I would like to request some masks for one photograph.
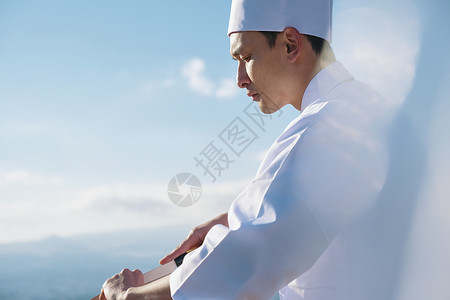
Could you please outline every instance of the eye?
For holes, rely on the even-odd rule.
[[[251,56],[249,56],[251,55],[247,56],[243,58],[242,57],[242,61],[249,62],[251,60]]]

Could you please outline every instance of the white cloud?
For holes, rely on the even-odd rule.
[[[182,68],[182,75],[187,78],[187,82],[189,87],[194,91],[207,96],[211,95],[214,88],[214,84],[204,75],[205,67],[205,63],[202,59],[198,58],[193,58],[186,63]]]
[[[68,187],[67,183],[62,185],[41,197],[33,194],[35,189],[20,201],[5,201],[1,202],[0,219],[0,228],[9,228],[0,232],[0,243],[34,240],[44,238],[51,235],[66,236],[142,228],[157,228],[165,226],[185,226],[187,230],[227,210],[234,199],[250,181],[248,180],[225,182],[204,185],[202,196],[196,204],[189,207],[178,207],[171,202],[167,194],[167,183],[150,184],[146,183],[121,183],[107,184],[83,188]],[[28,178],[22,175],[11,178]]]
[[[204,73],[206,69],[206,64],[203,59],[199,58],[193,58],[186,63],[182,68],[182,74],[187,80],[188,87],[193,91],[202,95],[207,96],[211,96],[222,99],[234,97],[238,94],[239,90],[235,84],[234,80],[227,78],[221,79],[219,83],[216,83],[206,77]]]
[[[19,185],[31,186],[42,185],[54,185],[61,184],[63,181],[61,177],[57,176],[45,176],[41,175],[25,170],[17,170],[1,173],[0,174],[0,186]]]
[[[208,184],[203,187],[204,192],[199,202],[201,204],[202,201],[208,201],[208,205],[216,206],[220,206],[228,208],[229,205],[247,185],[251,182],[250,178],[246,179],[232,181],[228,181],[213,183]]]
[[[216,82],[206,76],[206,64],[204,60],[200,58],[192,58],[183,64],[181,68],[181,75],[186,81],[188,88],[194,92],[203,96],[225,99],[234,97],[239,94],[239,89],[236,85],[234,79],[228,78],[222,78]],[[142,95],[147,96],[152,94],[159,89],[163,88],[173,88],[177,83],[174,77],[158,78],[145,78],[127,71],[120,71],[115,74],[116,80],[121,84],[138,90]]]
[[[400,16],[395,12],[380,8],[376,9],[363,7],[348,10],[336,15],[333,40],[333,46],[338,60],[342,61],[356,78],[369,84],[386,96],[395,105],[401,104],[407,95],[412,85],[415,74],[416,60],[420,45],[419,36],[420,32],[417,14],[413,7],[409,7],[408,18]]]
[[[166,192],[167,187],[162,185],[148,184],[137,184],[119,183],[117,184],[112,184],[96,186],[81,192],[75,201],[78,203],[83,204],[82,210],[99,211],[108,211],[137,212],[142,213],[146,211],[155,209],[157,207],[162,207],[171,205],[169,201],[165,201],[167,197]]]

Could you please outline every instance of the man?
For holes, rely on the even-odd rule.
[[[233,0],[229,26],[231,56],[238,62],[237,83],[259,106],[263,113],[273,113],[289,103],[302,113],[290,124],[270,148],[254,179],[233,203],[228,212],[195,228],[184,242],[160,262],[165,263],[188,250],[197,248],[186,256],[183,265],[168,277],[144,286],[141,272],[126,270],[105,282],[101,299],[243,299],[268,299],[279,290],[281,299],[345,299],[349,285],[346,270],[348,260],[346,246],[346,230],[373,205],[384,182],[387,166],[386,146],[383,136],[383,103],[378,94],[365,85],[356,81],[335,58],[329,43],[331,39],[331,0]]]

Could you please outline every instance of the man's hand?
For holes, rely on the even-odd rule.
[[[119,300],[144,299],[171,299],[170,295],[169,276],[160,279],[149,284],[144,284],[144,278],[142,272],[138,270],[132,271],[125,269],[123,271],[107,280],[104,284],[100,295],[99,300]],[[174,250],[160,261],[161,264],[166,264],[180,255],[192,249],[199,247],[203,242],[205,237],[211,228],[215,225],[220,224],[228,227],[228,214],[224,213],[209,221],[192,229],[187,238]]]
[[[224,213],[209,221],[192,229],[186,239],[180,244],[169,254],[167,256],[160,260],[160,264],[166,264],[180,255],[188,251],[196,248],[200,246],[203,242],[206,235],[209,231],[214,225],[221,224],[228,227],[228,214]]]
[[[134,287],[138,287],[144,285],[144,278],[142,272],[139,270],[130,271],[129,269],[124,269],[118,274],[108,279],[104,284],[101,291],[99,299],[102,300],[124,300],[128,299],[128,293],[130,288]]]

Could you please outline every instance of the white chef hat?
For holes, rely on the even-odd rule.
[[[319,37],[331,42],[332,0],[232,0],[231,10],[228,31],[228,35],[234,32],[245,31],[276,31],[281,32],[287,27],[294,27],[301,33]]]

